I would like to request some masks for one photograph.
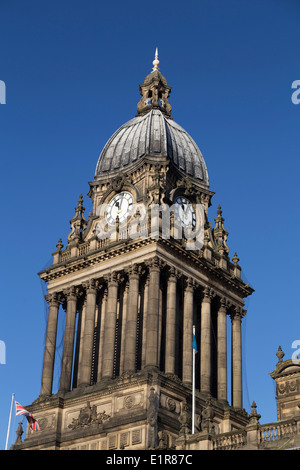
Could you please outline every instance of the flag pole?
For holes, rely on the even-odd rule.
[[[193,363],[192,378],[192,434],[194,434],[195,430],[195,349],[193,345],[193,358],[192,365]],[[195,327],[193,324],[193,339],[195,336]]]
[[[11,421],[12,411],[14,399],[15,394],[13,392],[12,397],[10,411],[8,427],[6,441],[5,450],[7,450],[8,444],[8,442],[10,430]]]

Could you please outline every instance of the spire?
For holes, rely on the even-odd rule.
[[[153,62],[153,71],[158,70],[159,70],[159,66],[158,68],[160,61],[159,63],[158,56],[158,48],[156,48],[154,61]]]
[[[87,224],[87,222],[83,214],[84,214],[85,209],[83,206],[83,199],[82,194],[80,194],[77,207],[75,209],[75,216],[70,220],[71,230],[70,234],[68,236],[68,241],[69,243],[73,241],[76,242],[82,239],[82,233],[83,232]]]
[[[213,230],[214,237],[216,245],[216,250],[226,255],[228,255],[229,251],[229,247],[228,247],[226,242],[227,242],[228,233],[224,227],[224,219],[222,215],[222,212],[220,204],[217,209],[217,217],[213,220],[215,220],[215,226]]]
[[[143,115],[147,113],[152,109],[158,109],[168,116],[172,115],[171,114],[171,106],[168,100],[169,95],[171,91],[171,87],[169,87],[167,81],[163,75],[159,72],[158,48],[156,48],[155,55],[153,62],[153,67],[152,72],[145,77],[143,84],[140,85],[139,89],[142,97],[139,102],[137,106],[138,115]]]

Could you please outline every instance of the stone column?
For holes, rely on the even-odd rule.
[[[71,383],[73,360],[74,343],[75,329],[77,306],[77,293],[76,288],[72,287],[63,292],[65,293],[67,301],[65,329],[64,334],[63,353],[61,370],[60,383],[60,390],[64,391],[68,391],[71,387]]]
[[[182,382],[189,385],[192,384],[193,350],[193,313],[194,303],[193,299],[194,295],[194,287],[192,279],[188,277],[186,284],[184,295],[184,306],[183,329],[183,353],[182,376]]]
[[[136,347],[137,325],[137,321],[139,298],[139,275],[138,266],[134,265],[129,271],[129,288],[127,304],[126,334],[125,346],[124,369],[126,371],[135,371],[136,367]]]
[[[200,388],[201,392],[207,393],[211,393],[211,296],[211,289],[205,287],[201,308],[201,352],[200,359],[201,357],[200,374]]]
[[[44,396],[51,395],[52,393],[53,377],[56,345],[57,327],[58,314],[60,302],[60,297],[56,293],[45,296],[47,301],[49,305],[47,326],[44,356],[42,377],[41,388],[41,395]]]
[[[227,311],[226,306],[226,299],[222,298],[220,301],[220,306],[218,311],[217,322],[217,387],[218,399],[226,401],[227,399],[227,332],[226,323],[227,325],[226,315]]]
[[[81,361],[79,365],[80,369],[78,385],[90,385],[91,381],[91,373],[92,359],[94,336],[95,323],[96,303],[98,284],[94,279],[92,279],[86,283],[84,287],[86,288],[86,307],[84,323],[84,329],[82,341],[82,352]]]
[[[147,331],[147,320],[148,304],[149,276],[147,276],[144,287],[144,292],[143,313],[143,326],[142,347],[142,370],[145,366],[146,360],[146,351]]]
[[[159,260],[156,256],[153,261],[149,267],[149,278],[148,301],[147,323],[146,356],[146,367],[159,367],[158,347],[159,317],[159,310],[160,288],[160,273]]]
[[[117,312],[118,288],[118,283],[116,273],[114,273],[108,277],[108,288],[107,309],[105,317],[105,322],[104,343],[103,350],[102,373],[102,378],[112,378],[113,376],[114,359],[115,339],[115,335]]]
[[[84,333],[85,323],[86,303],[86,297],[85,297],[80,309],[79,308],[78,315],[78,326],[77,331],[78,349],[78,357],[77,380],[77,384],[80,383],[80,374],[81,370],[79,366],[81,364],[82,354],[82,348]]]
[[[127,281],[124,287],[123,295],[122,316],[122,323],[121,340],[120,361],[120,367],[119,374],[121,375],[124,371],[125,354],[126,334],[127,311],[128,301],[128,295],[129,285]]]
[[[232,322],[232,406],[235,408],[242,408],[242,352],[241,329],[241,322],[243,314],[243,310],[237,306],[231,316]]]
[[[103,295],[101,303],[101,316],[100,333],[99,348],[98,365],[97,382],[101,381],[102,375],[102,370],[103,352],[103,348],[105,332],[105,321],[107,306],[107,289],[105,289],[103,293]]]
[[[175,374],[175,357],[176,353],[175,349],[176,341],[175,343],[176,333],[176,300],[177,280],[175,268],[171,268],[169,274],[167,289],[167,297],[166,320],[166,328],[165,351],[165,373],[170,374]]]

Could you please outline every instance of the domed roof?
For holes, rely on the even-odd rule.
[[[198,147],[190,135],[170,117],[172,108],[168,99],[172,88],[168,86],[167,81],[159,71],[158,53],[156,49],[152,72],[147,75],[143,83],[139,86],[141,98],[137,106],[138,115],[120,127],[109,140],[102,151],[98,160],[95,177],[107,174],[111,172],[123,170],[145,156],[165,156],[169,157],[174,166],[189,176],[198,180],[208,187],[209,181],[205,161]]]
[[[201,181],[208,186],[209,182],[206,165],[203,157],[198,147],[190,135],[180,126],[173,120],[169,118],[159,109],[151,109],[147,114],[135,117],[120,127],[109,140],[102,151],[97,164],[95,176],[99,176],[111,172],[123,170],[138,160],[147,155],[154,156],[168,156],[174,165],[176,167],[191,177]]]

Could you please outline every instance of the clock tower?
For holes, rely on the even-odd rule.
[[[185,437],[193,431],[198,435],[223,433],[242,428],[248,423],[249,415],[243,408],[241,324],[244,314],[244,299],[254,291],[241,279],[241,268],[236,253],[230,258],[223,215],[220,205],[212,225],[208,215],[213,195],[204,158],[192,137],[172,119],[169,99],[171,88],[160,71],[157,51],[152,69],[139,88],[141,97],[137,105],[137,115],[119,128],[106,143],[99,157],[88,194],[93,204],[92,212],[86,218],[83,199],[80,195],[65,247],[60,239],[50,267],[38,274],[47,285],[48,316],[40,394],[28,408],[40,424],[40,432],[27,431],[26,439],[17,446],[28,449],[97,449],[102,450],[125,449],[184,449]],[[64,337],[58,390],[53,390],[54,365],[57,361],[57,325],[60,314],[64,317]],[[193,327],[197,346],[197,354],[193,355]]]

